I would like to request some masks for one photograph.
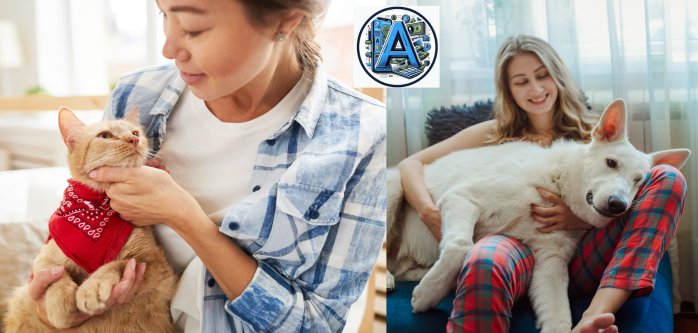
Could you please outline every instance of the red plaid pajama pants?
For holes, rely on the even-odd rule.
[[[575,255],[569,265],[571,293],[591,295],[599,288],[609,287],[634,291],[633,296],[646,295],[652,291],[658,265],[675,231],[678,219],[682,212],[686,191],[685,178],[676,168],[664,164],[650,169],[649,178],[640,188],[629,213],[600,229],[593,229],[585,234]],[[532,276],[534,261],[531,250],[516,239],[501,235],[484,237],[469,251],[458,279],[454,306],[447,327],[448,332],[508,332],[512,306],[519,297],[524,296]]]

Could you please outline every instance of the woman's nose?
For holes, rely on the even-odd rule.
[[[531,86],[532,92],[533,94],[537,94],[543,92],[544,89],[542,85],[541,84],[534,81],[533,81]]]
[[[189,56],[189,52],[185,49],[180,46],[176,36],[172,37],[171,33],[166,39],[162,49],[162,54],[165,58],[174,60],[182,62],[188,60]]]
[[[181,40],[183,35],[179,30],[181,29],[177,23],[178,22],[171,19],[165,19],[163,22],[163,28],[165,35],[165,42],[162,49],[162,54],[165,58],[175,60],[181,62],[188,60],[189,52],[181,44]]]
[[[170,37],[166,37],[165,42],[162,49],[162,54],[165,58],[170,59],[174,59],[176,56],[176,48],[174,44],[174,43]]]

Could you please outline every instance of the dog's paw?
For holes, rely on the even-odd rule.
[[[570,332],[571,328],[571,323],[557,322],[559,323],[546,323],[542,325],[540,332],[543,333],[566,333]]]
[[[424,285],[421,283],[414,288],[412,295],[411,304],[414,313],[424,312],[434,307],[442,298],[439,293]]]
[[[91,277],[84,281],[83,284],[78,287],[76,294],[76,300],[77,308],[81,311],[92,315],[98,313],[106,307],[106,302],[111,294],[113,287],[118,283],[118,279],[107,279]]]
[[[392,292],[395,288],[395,280],[393,275],[389,272],[387,272],[386,277],[386,291],[388,292]]]

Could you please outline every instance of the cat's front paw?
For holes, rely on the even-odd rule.
[[[119,282],[118,278],[107,278],[109,277],[96,278],[93,276],[82,282],[84,283],[77,288],[76,297],[77,308],[81,311],[93,315],[98,313],[106,307],[106,302],[111,294],[113,287]]]
[[[420,283],[414,288],[412,295],[411,303],[412,307],[414,313],[424,312],[432,308],[439,303],[442,298],[439,293],[434,290],[429,286]]]
[[[73,324],[73,317],[76,311],[75,294],[76,285],[68,281],[64,281],[60,280],[50,287],[47,291],[44,299],[46,310],[46,316],[50,324],[54,327],[60,329],[70,328]]]

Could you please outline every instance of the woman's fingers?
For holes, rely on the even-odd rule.
[[[34,301],[38,301],[43,297],[50,285],[60,279],[64,271],[64,267],[60,266],[57,266],[50,269],[46,269],[37,271],[34,275],[34,277],[29,286],[29,292],[30,296]]]
[[[562,229],[562,225],[558,223],[551,223],[553,224],[549,224],[543,227],[538,228],[539,231],[545,233],[547,233],[555,231]]]
[[[145,263],[136,264],[135,259],[131,259],[127,264],[121,281],[114,287],[112,295],[116,303],[121,304],[129,303],[134,294],[136,293],[143,280],[146,267]]]
[[[123,304],[123,300],[125,300],[129,290],[135,279],[136,274],[135,273],[135,259],[130,259],[127,263],[123,272],[121,280],[112,288],[111,294],[109,298],[106,302],[108,308],[116,304]]]
[[[542,198],[554,204],[557,204],[563,202],[563,201],[560,196],[556,194],[541,188],[536,188]]]
[[[133,296],[138,290],[144,278],[145,271],[146,267],[146,263],[144,261],[143,263],[139,263],[137,266],[135,279],[129,291],[125,300],[126,302],[130,302],[130,301]]]

